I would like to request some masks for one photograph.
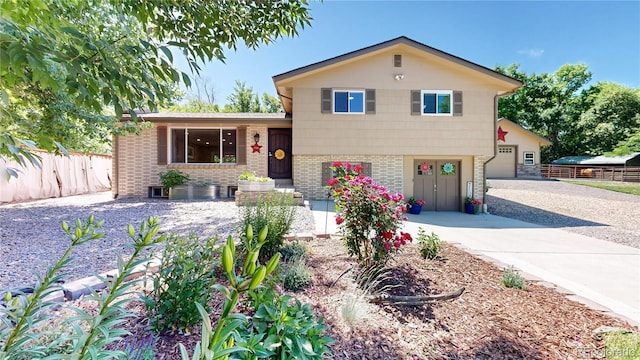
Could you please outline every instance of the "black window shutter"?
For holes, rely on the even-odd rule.
[[[361,164],[363,168],[362,173],[364,175],[370,177],[372,176],[372,163],[370,162],[362,162]]]
[[[247,131],[246,127],[238,127],[236,133],[236,164],[241,165],[247,165]]]
[[[332,113],[332,89],[330,88],[322,88],[321,91],[321,113]]]
[[[394,57],[394,67],[402,67],[402,55],[398,54],[395,54]]]
[[[332,172],[330,166],[331,168],[332,163],[330,162],[323,162],[322,165],[322,177],[321,175],[322,186],[326,186],[328,181],[332,178]]]
[[[157,165],[167,165],[167,126],[157,126]]]
[[[365,113],[368,114],[375,114],[376,112],[376,90],[374,89],[367,89],[365,92],[365,99],[366,97],[365,104],[366,102],[365,110],[366,108]]]
[[[420,100],[421,95],[421,91],[419,90],[411,90],[411,115],[421,115],[421,98]]]
[[[456,116],[462,116],[463,114],[462,93],[462,91],[453,91],[453,115]]]

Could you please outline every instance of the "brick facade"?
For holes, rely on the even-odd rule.
[[[188,174],[192,181],[207,181],[219,185],[221,197],[227,197],[229,187],[237,185],[237,179],[239,175],[248,170],[254,172],[259,176],[267,176],[267,162],[268,158],[267,141],[267,126],[248,126],[246,133],[246,144],[254,144],[253,136],[257,131],[260,135],[262,148],[260,153],[253,153],[250,146],[246,146],[247,156],[247,165],[219,164],[179,164],[157,165],[157,127],[145,130],[139,135],[118,136],[115,142],[115,149],[113,160],[113,174],[117,182],[112,189],[113,193],[119,197],[147,197],[149,186],[161,186],[158,173],[173,169],[179,170]]]
[[[344,163],[348,162],[353,163],[357,163],[366,162],[371,163],[372,176],[373,180],[385,186],[392,193],[401,193],[403,190],[403,156],[374,156],[352,155],[293,155],[293,171],[294,183],[296,190],[302,193],[306,199],[327,199],[327,190],[322,183],[322,164],[328,162],[340,161]]]

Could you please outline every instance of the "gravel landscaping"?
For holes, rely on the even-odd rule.
[[[36,279],[35,273],[42,273],[63,254],[69,243],[60,226],[63,220],[72,223],[77,218],[86,219],[91,213],[99,220],[106,220],[101,230],[105,232],[104,238],[82,246],[76,253],[67,280],[72,280],[115,269],[117,254],[125,257],[131,252],[125,246],[129,241],[126,231],[127,224],[138,225],[149,216],[158,216],[163,231],[184,234],[195,233],[198,237],[218,236],[223,240],[230,234],[234,234],[239,223],[238,210],[233,201],[170,201],[162,199],[126,199],[112,200],[110,191],[102,193],[13,204],[0,205],[0,291],[32,286]],[[640,232],[638,225],[640,198],[636,196],[556,181],[538,180],[488,180],[490,189],[487,195],[488,208],[490,213],[577,233],[640,248]],[[314,220],[311,212],[299,206],[291,233],[314,232]]]
[[[238,209],[233,201],[171,201],[163,199],[126,199],[112,200],[110,191],[95,194],[0,205],[0,294],[2,290],[23,288],[32,286],[36,280],[36,273],[43,274],[50,265],[62,256],[70,243],[60,226],[62,220],[72,224],[76,218],[86,219],[90,214],[94,214],[96,220],[106,220],[101,229],[106,235],[102,238],[88,243],[78,248],[74,255],[75,259],[68,270],[67,282],[116,268],[117,254],[126,257],[132,253],[125,245],[131,243],[126,230],[129,223],[136,227],[149,216],[158,216],[162,231],[183,234],[194,233],[201,238],[217,236],[224,241],[229,234],[235,234],[239,223]],[[314,230],[315,223],[311,212],[299,206],[291,233],[310,232]]]
[[[600,239],[640,248],[640,227],[638,223],[640,216],[640,197],[634,195],[621,193],[559,181],[547,180],[499,180],[493,179],[488,181],[489,190],[487,194],[488,211],[492,214],[564,230]]]

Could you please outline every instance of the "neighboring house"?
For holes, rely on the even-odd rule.
[[[146,114],[140,116],[155,125],[140,136],[117,137],[114,143],[114,194],[121,196],[147,196],[149,186],[159,186],[158,172],[175,168],[188,172],[194,179],[218,182],[223,190],[235,187],[237,175],[248,170],[290,183],[308,199],[327,199],[326,181],[331,177],[330,164],[335,161],[363,164],[366,173],[392,191],[426,199],[425,210],[461,210],[465,196],[484,197],[485,163],[496,155],[497,99],[512,93],[522,86],[522,82],[476,64],[404,37],[385,42],[274,76],[273,80],[286,114]],[[261,149],[255,147],[254,134],[259,134]],[[212,135],[209,146],[201,145],[207,135]]]
[[[489,162],[486,169],[488,178],[540,178],[541,174],[540,151],[540,147],[552,145],[550,141],[536,134],[505,118],[500,118],[497,123],[498,127],[496,138],[498,144],[496,157]]]

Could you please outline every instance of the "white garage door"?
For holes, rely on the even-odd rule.
[[[492,178],[511,178],[516,177],[516,150],[515,146],[499,146],[497,155],[492,161],[487,164],[487,177]]]

